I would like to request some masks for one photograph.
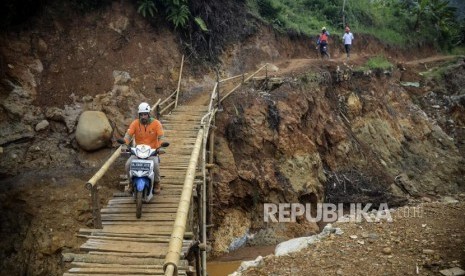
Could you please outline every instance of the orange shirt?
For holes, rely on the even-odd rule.
[[[158,148],[161,144],[160,140],[164,134],[163,129],[161,124],[158,120],[151,118],[151,122],[147,125],[143,125],[138,118],[131,123],[127,132],[131,136],[135,136],[135,141],[137,145],[142,144],[150,145],[151,148]]]

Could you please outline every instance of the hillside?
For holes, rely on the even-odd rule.
[[[199,63],[199,56],[187,55],[181,83],[182,103],[205,100],[215,81],[217,68],[221,78],[254,71],[266,62],[273,65],[268,73],[274,82],[264,84],[260,78],[248,83],[224,102],[223,110],[217,117],[213,197],[216,208],[211,214],[214,227],[211,234],[212,257],[228,253],[230,244],[247,233],[255,235],[248,242],[248,246],[274,245],[288,239],[318,233],[324,225],[305,221],[268,225],[263,222],[263,203],[291,202],[315,204],[319,202],[348,203],[388,203],[391,207],[441,200],[447,195],[462,201],[464,192],[465,122],[464,111],[465,64],[462,56],[443,56],[434,49],[423,45],[406,50],[383,43],[371,36],[357,34],[351,59],[347,63],[340,40],[330,40],[331,60],[319,60],[312,38],[280,32],[244,12],[244,6],[227,5],[228,16],[248,21],[230,28],[238,31],[217,44],[218,63],[213,59]],[[115,148],[114,140],[100,150],[87,152],[80,148],[75,137],[77,119],[84,110],[102,110],[112,122],[114,138],[121,137],[135,114],[137,105],[142,101],[153,103],[171,93],[177,85],[181,56],[186,53],[186,40],[163,22],[149,22],[140,16],[132,5],[123,1],[113,3],[105,9],[70,18],[59,15],[35,18],[34,27],[2,32],[0,39],[0,119],[0,136],[1,236],[10,238],[1,240],[1,272],[10,275],[59,275],[66,269],[60,253],[77,251],[82,240],[74,235],[78,229],[92,225],[88,193],[83,185]],[[446,260],[433,268],[446,268],[452,263],[465,268],[464,254],[460,254],[464,239],[458,227],[463,224],[463,202],[444,209],[452,214],[436,212],[441,220],[451,219],[448,224],[453,240],[428,236],[442,245],[434,250],[455,250],[457,254],[444,254]],[[115,173],[102,179],[101,202],[105,202],[112,193],[120,189],[118,182],[125,160],[115,163]],[[391,65],[389,69],[367,68],[374,56],[384,56]],[[282,275],[278,260],[257,273]],[[324,244],[329,248],[349,243],[345,237],[334,245]],[[320,265],[324,272],[332,273],[335,268]],[[408,243],[417,253],[424,247]],[[439,222],[432,226],[436,232],[442,226]],[[430,262],[418,263],[426,270]],[[452,241],[454,245],[444,249],[443,245]],[[394,272],[401,276],[404,266]]]

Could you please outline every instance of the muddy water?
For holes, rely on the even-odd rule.
[[[265,246],[243,247],[233,252],[226,254],[222,256],[208,261],[207,266],[208,276],[226,276],[232,273],[238,269],[242,261],[246,261],[255,260],[259,256],[265,256],[274,253],[275,245],[270,246]]]
[[[207,267],[208,275],[211,276],[226,276],[232,273],[238,269],[242,261],[238,261],[220,262],[213,261],[207,263]]]

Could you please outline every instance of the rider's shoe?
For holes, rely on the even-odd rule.
[[[154,183],[153,194],[158,194],[156,195],[160,194],[161,190],[161,186],[159,182],[156,182]]]

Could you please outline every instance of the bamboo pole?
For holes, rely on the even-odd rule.
[[[220,82],[225,82],[236,78],[243,77],[244,75],[245,74],[241,74],[239,75],[238,75],[224,79],[223,79],[218,82],[222,83]],[[246,73],[245,73],[246,76],[248,74]]]
[[[268,64],[266,64],[261,67],[255,72],[248,77],[244,80],[244,84],[246,82],[259,72],[265,68],[266,68]],[[227,97],[231,94],[243,84],[241,83],[235,87],[222,98],[221,98],[220,102],[224,101]]]
[[[165,104],[165,103],[171,99],[176,95],[177,91],[175,91],[172,93],[164,100],[159,104],[161,106]]]
[[[207,188],[208,196],[208,206],[207,204],[208,211],[207,224],[211,226],[213,219],[213,213],[211,208],[212,204],[213,190],[213,180],[212,176],[213,174],[211,169],[209,169],[208,172],[209,177],[208,184],[208,190]],[[215,132],[215,128],[214,126],[210,133],[209,140],[209,155],[208,162],[209,164],[213,164],[214,160],[214,148]],[[208,232],[209,236],[211,231]],[[214,122],[215,118],[213,118]]]
[[[169,109],[167,108],[170,108],[174,103],[176,108],[176,101],[174,101],[172,102],[167,106],[160,111],[161,115],[162,114],[167,110]]]
[[[184,59],[184,55],[182,55],[182,58],[180,72],[178,82],[177,91],[176,95],[175,106],[174,108],[178,107],[177,106],[179,94],[180,88],[180,84],[182,75]]]
[[[167,255],[166,253],[165,262],[163,267],[166,276],[177,275],[178,271],[177,267],[180,259],[182,246],[183,246],[183,238],[186,227],[186,223],[188,215],[192,193],[194,181],[196,173],[196,169],[202,143],[204,133],[204,129],[202,127],[198,133],[195,145],[189,162],[189,166],[187,170],[183,188],[176,216],[176,219],[173,226],[173,231],[170,240]]]
[[[212,91],[212,92],[209,105],[208,111],[211,111],[213,107],[213,102],[217,95],[216,91],[218,87],[218,82],[216,82]]]
[[[85,184],[86,188],[90,190],[95,186],[97,181],[100,180],[109,168],[112,163],[120,156],[122,146],[119,146],[116,150],[112,155],[104,164],[94,176]]]

